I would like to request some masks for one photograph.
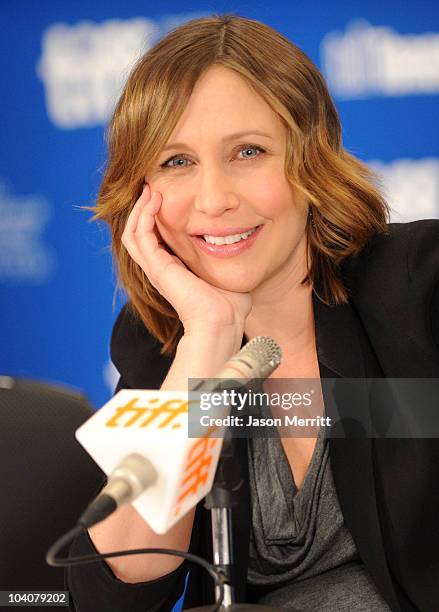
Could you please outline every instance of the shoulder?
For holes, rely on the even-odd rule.
[[[132,388],[156,388],[160,387],[172,362],[171,357],[161,354],[161,344],[147,329],[142,321],[135,313],[129,302],[121,309],[113,328],[110,346],[112,360],[122,378],[117,388],[127,387]]]
[[[344,271],[347,284],[353,290],[360,290],[364,284],[386,282],[404,284],[414,283],[420,285],[424,282],[433,282],[439,276],[439,220],[432,219],[405,223],[389,223],[387,232],[374,237],[358,257],[352,259],[345,264]]]
[[[349,299],[359,317],[386,376],[401,377],[436,376],[439,362],[439,221],[432,220],[403,224],[391,224],[386,233],[375,237],[358,257],[346,263],[343,279],[349,292]]]
[[[395,223],[389,224],[387,233],[379,235],[372,241],[368,247],[369,254],[374,257],[382,257],[388,255],[405,255],[408,263],[410,267],[422,262],[425,257],[436,256],[439,254],[439,220],[435,219],[429,219],[406,223]]]

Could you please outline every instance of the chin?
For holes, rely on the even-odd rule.
[[[259,286],[260,282],[247,276],[242,278],[230,276],[226,278],[206,278],[206,281],[210,283],[211,285],[223,290],[238,293],[250,293]]]

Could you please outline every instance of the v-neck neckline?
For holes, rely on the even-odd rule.
[[[346,524],[353,537],[360,556],[367,566],[374,579],[395,609],[399,609],[386,558],[378,513],[373,469],[372,440],[364,438],[360,440],[354,439],[329,439],[329,447],[331,466],[337,494]],[[335,373],[334,377],[365,379],[369,377],[382,377],[382,371],[359,317],[351,303],[334,306],[327,306],[313,293],[313,303],[317,353],[321,377],[325,373]],[[243,525],[250,526],[250,513],[248,479],[247,441],[243,439],[239,451],[241,460],[247,462],[244,467],[245,491],[242,496],[247,498],[236,511],[235,536],[241,542]],[[245,529],[245,547],[238,547],[237,555],[246,570],[249,539],[249,529]],[[342,406],[340,417],[351,415],[350,406]],[[367,397],[360,398],[363,403],[363,408],[367,410]]]

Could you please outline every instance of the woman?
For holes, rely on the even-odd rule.
[[[366,167],[343,149],[338,116],[319,71],[299,49],[271,28],[257,22],[229,15],[195,20],[170,33],[140,60],[130,77],[116,109],[109,134],[109,160],[96,209],[96,217],[109,222],[120,279],[131,299],[115,323],[111,355],[122,376],[118,387],[186,389],[188,377],[213,377],[248,337],[267,334],[281,346],[284,360],[273,376],[288,378],[350,377],[434,377],[439,373],[438,292],[439,223],[434,221],[388,226],[386,204]],[[234,513],[234,533],[238,599],[306,610],[434,610],[439,599],[438,531],[435,526],[439,496],[437,469],[439,453],[435,440],[324,439],[320,434],[317,439],[289,438],[266,441],[240,441],[236,462],[246,481],[242,507]],[[69,569],[68,585],[78,610],[171,610],[183,589],[188,565],[175,557],[143,555]],[[209,557],[210,528],[208,512],[200,504],[163,537],[154,533],[129,505],[74,542],[73,554],[155,546],[184,549]],[[191,568],[185,607],[214,601],[210,578]]]

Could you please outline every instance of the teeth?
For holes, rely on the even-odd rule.
[[[237,242],[241,240],[245,240],[247,238],[256,231],[256,227],[247,232],[239,234],[232,235],[226,236],[220,236],[222,237],[217,236],[203,235],[204,240],[210,244],[219,245],[232,244]]]

